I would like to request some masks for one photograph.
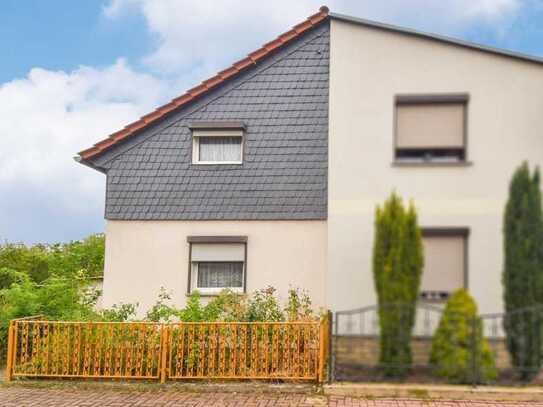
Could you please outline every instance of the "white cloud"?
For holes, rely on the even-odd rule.
[[[280,30],[285,30],[319,8],[318,2],[310,0],[262,2],[241,0],[205,1],[175,0],[113,0],[105,10],[106,17],[114,18],[122,16],[124,12],[136,10],[144,15],[150,31],[158,36],[159,43],[157,49],[146,58],[146,62],[157,71],[169,73],[187,73],[188,68],[193,69],[195,65],[204,74],[217,69],[227,57],[242,57],[249,51],[261,45],[262,41],[271,40]]]
[[[146,59],[147,64],[158,72],[181,74],[200,79],[220,69],[234,58],[240,58],[245,54],[318,10],[323,0],[276,0],[272,2],[263,2],[240,0],[146,0],[112,0],[103,11],[108,18],[121,18],[125,12],[139,12],[145,17],[149,30],[158,37],[158,46]],[[389,0],[385,1],[365,0],[329,0],[328,5],[332,11],[435,31],[447,34],[456,34],[470,24],[498,25],[503,19],[513,17],[519,8],[521,0]],[[196,67],[200,75],[189,72]]]
[[[480,0],[476,1],[459,1],[461,6],[465,6],[465,16],[472,18],[482,17],[490,19],[499,19],[509,14],[517,11],[521,7],[520,0]]]
[[[0,86],[0,173],[0,185],[6,190],[10,185],[35,191],[35,196],[47,197],[53,200],[55,205],[63,206],[72,211],[82,210],[86,211],[103,206],[103,196],[104,176],[75,163],[72,158],[76,152],[91,145],[95,142],[147,112],[163,98],[165,92],[163,83],[149,75],[133,72],[122,59],[106,69],[83,67],[71,73],[49,71],[38,68],[32,69],[26,78],[11,81]]]

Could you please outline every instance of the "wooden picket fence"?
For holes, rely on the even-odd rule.
[[[267,379],[324,381],[329,344],[329,318],[323,318],[319,321],[253,323],[249,322],[209,322],[164,324],[149,322],[96,322],[46,321],[36,317],[11,320],[8,333],[8,350],[6,372],[7,381],[17,377],[122,379],[172,380],[201,379]]]

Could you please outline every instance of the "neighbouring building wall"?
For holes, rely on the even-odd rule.
[[[240,235],[247,236],[247,293],[270,286],[277,288],[280,296],[285,300],[289,286],[307,289],[316,307],[325,305],[325,273],[327,262],[327,230],[325,221],[118,221],[108,220],[106,227],[106,255],[105,264],[103,306],[109,307],[117,303],[139,303],[139,313],[144,314],[155,302],[162,286],[172,294],[172,301],[179,306],[184,306],[187,296],[189,249],[186,236],[217,236]]]
[[[524,159],[535,165],[543,165],[543,66],[425,39],[362,26],[333,19],[331,23],[328,205],[328,248],[327,297],[329,306],[335,310],[353,308],[376,303],[371,266],[372,256],[374,211],[377,204],[382,202],[394,189],[403,197],[413,200],[418,209],[420,224],[424,227],[468,227],[470,231],[468,245],[468,288],[475,297],[482,312],[493,312],[502,310],[502,219],[510,178],[514,170]],[[437,93],[469,93],[467,132],[467,161],[471,164],[462,166],[395,166],[393,150],[394,101],[397,94],[432,94]]]

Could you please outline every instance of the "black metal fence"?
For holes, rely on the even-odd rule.
[[[543,306],[523,309],[508,313],[485,314],[474,318],[466,318],[465,314],[447,313],[444,321],[444,306],[421,303],[415,306],[403,304],[376,305],[347,311],[335,312],[333,320],[333,336],[331,358],[331,380],[362,381],[394,381],[426,383],[509,384],[526,383],[543,384],[543,379],[538,376],[543,359]],[[387,321],[381,327],[380,314]]]

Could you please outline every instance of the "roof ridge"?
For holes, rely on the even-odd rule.
[[[265,44],[260,48],[248,54],[248,56],[234,63],[228,68],[219,72],[214,76],[204,81],[200,84],[190,89],[180,96],[173,99],[168,103],[159,107],[152,112],[143,116],[136,121],[126,126],[121,130],[111,134],[106,138],[98,142],[88,149],[83,150],[78,153],[83,160],[87,160],[96,156],[109,149],[114,145],[131,136],[140,130],[148,126],[174,110],[190,102],[215,88],[227,80],[237,75],[249,67],[252,66],[272,52],[285,45],[328,18],[329,10],[327,6],[322,6],[317,13],[310,16],[302,22],[296,25],[290,30],[280,35],[275,39]]]

